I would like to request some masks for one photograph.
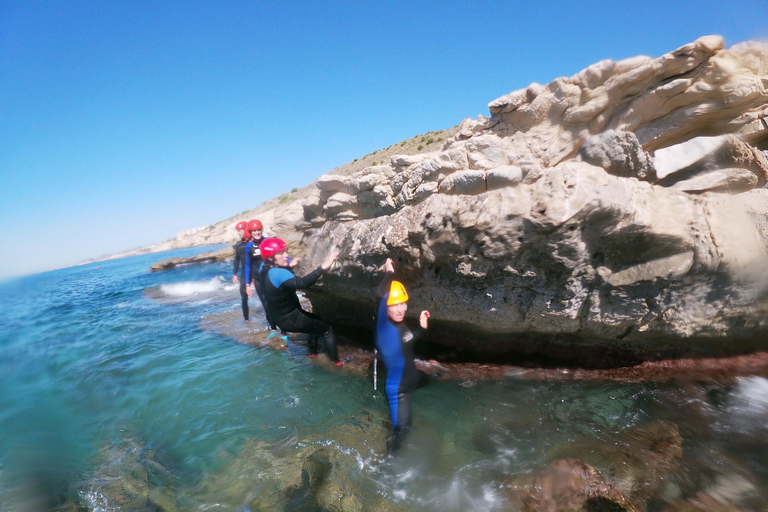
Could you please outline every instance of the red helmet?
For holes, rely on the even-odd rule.
[[[263,225],[261,221],[259,220],[250,220],[247,225],[247,231],[249,232],[255,230],[261,230],[263,229]]]
[[[286,249],[287,245],[284,241],[278,238],[269,238],[264,240],[260,243],[259,248],[261,256],[265,259],[272,256],[277,253],[281,251]]]
[[[247,227],[247,223],[244,221],[240,221],[235,227],[236,230],[243,230],[245,231]]]

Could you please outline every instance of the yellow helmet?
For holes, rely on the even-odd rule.
[[[387,301],[388,306],[400,304],[408,301],[408,296],[405,288],[403,284],[397,281],[392,281],[389,294]]]

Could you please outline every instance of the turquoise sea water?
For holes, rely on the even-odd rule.
[[[0,511],[245,510],[516,510],[509,479],[531,477],[558,457],[578,457],[606,474],[620,474],[615,465],[635,464],[644,476],[623,479],[624,484],[653,487],[653,497],[642,501],[647,510],[661,510],[673,503],[706,496],[745,510],[764,510],[768,501],[768,380],[756,376],[732,383],[625,384],[617,382],[540,382],[509,379],[490,382],[437,380],[415,394],[413,430],[407,448],[395,458],[385,456],[388,413],[382,385],[374,392],[369,377],[340,372],[297,355],[239,343],[205,325],[236,322],[234,329],[265,329],[257,301],[251,300],[253,323],[241,325],[238,289],[229,282],[231,263],[184,267],[156,274],[148,266],[170,257],[190,255],[211,248],[198,248],[108,261],[0,282]],[[653,460],[630,461],[627,452],[604,451],[630,445],[622,433],[653,424],[673,425],[682,438],[682,456],[666,462],[661,476]]]

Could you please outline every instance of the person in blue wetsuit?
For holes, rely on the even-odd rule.
[[[419,327],[413,330],[409,329],[403,321],[407,307],[408,295],[402,283],[394,280],[394,262],[388,258],[385,263],[385,276],[377,290],[378,305],[376,325],[376,346],[381,354],[387,373],[385,389],[389,404],[393,433],[388,442],[390,454],[398,451],[411,427],[412,404],[414,391],[428,382],[429,377],[415,367],[414,345],[417,339],[423,336],[428,326],[429,312],[425,310],[419,314]]]
[[[291,270],[285,242],[278,238],[269,238],[260,243],[260,252],[264,260],[259,277],[269,313],[276,324],[283,331],[309,334],[309,346],[310,356],[317,356],[317,344],[319,340],[328,356],[337,367],[344,363],[339,360],[335,337],[331,326],[317,315],[303,310],[296,294],[296,290],[309,288],[330,268],[338,255],[338,252],[332,252],[317,269],[302,277],[296,276]]]
[[[259,220],[250,220],[247,225],[247,230],[251,236],[251,240],[246,246],[246,254],[245,279],[249,286],[248,295],[253,297],[253,292],[255,291],[262,305],[271,332],[267,338],[272,338],[278,333],[277,327],[266,306],[266,302],[258,275],[262,265],[263,261],[259,248],[262,241],[264,241],[263,232],[263,223]],[[281,332],[282,338],[287,342],[287,336],[285,332]]]
[[[249,323],[249,311],[248,298],[252,293],[245,278],[246,264],[248,257],[246,247],[251,236],[247,229],[248,223],[243,221],[238,223],[235,228],[240,238],[234,246],[235,255],[232,282],[240,285],[241,304],[244,321]]]

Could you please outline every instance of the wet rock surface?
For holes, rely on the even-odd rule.
[[[517,364],[459,362],[425,358],[416,360],[417,368],[439,379],[454,379],[467,381],[507,379],[536,380],[567,380],[590,381],[609,380],[629,382],[661,382],[679,380],[706,382],[729,382],[741,376],[768,376],[768,351],[748,355],[714,358],[697,358],[665,359],[624,366],[605,368],[587,368],[571,365],[565,365],[555,360],[521,357]],[[292,357],[309,357],[305,335],[291,334],[287,343],[279,337],[268,338],[269,331],[256,323],[248,325],[242,323],[241,312],[229,312],[201,318],[201,324],[204,329],[235,339],[240,343],[269,348],[289,353]],[[347,361],[341,369],[333,367],[324,355],[312,360],[316,364],[327,366],[329,370],[355,373],[360,375],[373,376],[373,341],[370,336],[360,339],[338,336],[339,358]],[[383,364],[379,359],[378,371],[381,376],[386,374]]]
[[[171,258],[150,266],[152,271],[161,271],[168,270],[182,266],[189,265],[221,262],[234,257],[234,247],[226,247],[215,251],[211,251],[185,258]]]

